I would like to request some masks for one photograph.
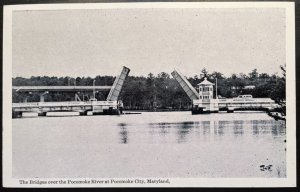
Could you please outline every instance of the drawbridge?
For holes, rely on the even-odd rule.
[[[178,71],[175,70],[171,73],[174,78],[179,84],[191,100],[193,104],[192,109],[192,114],[207,113],[217,112],[222,111],[232,112],[237,111],[246,111],[250,110],[261,111],[268,111],[277,110],[278,106],[275,101],[269,98],[254,98],[250,95],[242,95],[237,98],[218,99],[218,98],[213,99],[213,88],[214,84],[206,80],[206,79],[202,82],[198,84],[199,88],[199,94],[185,77]]]
[[[38,113],[39,116],[46,116],[48,112],[59,112],[63,111],[72,112],[77,112],[81,115],[93,114],[120,114],[119,106],[118,101],[119,95],[122,89],[124,82],[130,71],[130,69],[124,66],[121,71],[120,75],[117,76],[112,86],[13,86],[12,89],[19,93],[34,92],[40,92],[40,102],[26,102],[27,100],[26,98],[24,103],[12,103],[12,113],[13,118],[18,117],[22,117],[22,113],[27,112]],[[76,92],[75,95],[75,101],[51,102],[44,102],[44,96],[53,91],[59,92],[72,91],[74,92],[79,91],[83,92],[86,91],[91,91],[94,93],[94,97],[87,101],[81,101]],[[110,90],[106,101],[97,101],[95,98],[95,91],[105,91]]]

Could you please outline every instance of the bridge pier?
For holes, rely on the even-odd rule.
[[[228,107],[227,109],[227,113],[233,113],[234,112],[234,108]]]
[[[21,118],[22,116],[22,112],[17,112],[13,111],[12,114],[12,118]]]
[[[38,116],[46,116],[47,114],[47,112],[42,112],[38,113]]]
[[[89,111],[82,111],[84,112],[79,112],[79,115],[82,116],[86,116],[88,112]]]

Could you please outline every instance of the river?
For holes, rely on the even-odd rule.
[[[170,178],[181,177],[189,178],[242,177],[286,177],[286,126],[284,121],[276,121],[263,112],[246,112],[222,113],[199,115],[191,115],[191,112],[144,112],[140,114],[135,114],[116,116],[83,116],[61,117],[44,117],[13,119],[12,125],[13,178],[109,178],[166,177]]]

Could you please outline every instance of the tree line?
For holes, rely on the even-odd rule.
[[[167,72],[162,72],[156,75],[149,73],[147,77],[141,76],[128,76],[125,81],[119,99],[123,101],[125,109],[153,110],[158,109],[164,109],[168,110],[175,109],[188,110],[191,106],[191,101],[183,90],[176,81]],[[196,88],[198,83],[205,77],[214,84],[217,82],[217,89],[218,97],[232,98],[244,94],[250,94],[256,98],[271,98],[278,102],[284,101],[286,96],[285,89],[286,85],[285,74],[285,66],[280,66],[283,75],[274,74],[260,73],[254,68],[250,73],[246,74],[242,73],[232,75],[228,77],[219,72],[213,72],[211,73],[204,68],[199,75],[192,77],[187,77],[188,81]],[[95,86],[113,85],[115,76],[99,76],[94,78],[88,77],[60,77],[34,76],[30,78],[17,77],[12,79],[13,86],[92,86],[95,79]],[[45,101],[70,101],[74,100],[75,92],[50,92],[45,95]],[[29,93],[18,93],[14,91],[12,96],[13,102],[21,102],[26,96],[28,102],[35,102],[39,101],[39,93],[35,92]],[[96,92],[95,96],[97,100],[105,100],[109,92]],[[84,97],[89,98],[93,95],[92,91],[88,93],[76,93]]]

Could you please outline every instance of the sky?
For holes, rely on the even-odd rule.
[[[141,76],[147,76],[150,72],[156,75],[161,72],[171,73],[175,68],[185,75],[192,77],[199,74],[204,67],[210,72],[217,71],[229,76],[233,73],[249,73],[255,68],[261,73],[281,73],[279,66],[285,64],[286,57],[285,50],[285,14],[284,9],[257,8],[237,9],[207,9],[203,8],[191,9],[152,9],[111,9],[89,10],[57,10],[35,11],[13,11],[12,57],[13,77],[49,76],[94,77],[98,75],[117,75],[124,65],[131,69],[130,75]]]

